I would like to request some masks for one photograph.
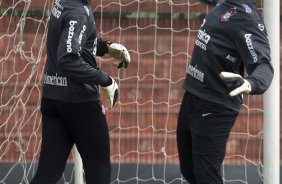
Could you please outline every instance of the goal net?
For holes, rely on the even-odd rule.
[[[128,68],[118,70],[112,66],[110,57],[99,58],[99,65],[116,79],[120,88],[120,97],[114,108],[106,113],[110,131],[112,170],[112,183],[167,183],[174,184],[187,183],[180,175],[176,142],[176,125],[178,113],[183,94],[182,84],[186,73],[186,67],[190,61],[196,35],[204,16],[210,9],[197,1],[185,0],[165,0],[161,1],[139,0],[95,0],[91,5],[93,9],[98,32],[103,38],[126,45],[131,55],[132,61]],[[0,183],[6,184],[15,183],[28,183],[35,173],[40,152],[41,136],[41,115],[39,110],[44,63],[46,58],[46,53],[45,49],[48,18],[50,14],[51,0],[0,0],[0,145]],[[263,113],[261,96],[246,96],[242,108],[227,145],[227,152],[222,171],[224,182],[232,184],[239,183],[262,183]],[[74,183],[74,160],[71,154],[64,174],[60,183]]]

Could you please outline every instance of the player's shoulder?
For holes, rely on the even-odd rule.
[[[255,23],[262,20],[260,13],[259,14],[258,10],[255,5],[242,2],[240,2],[238,8],[237,13],[238,11],[238,15],[242,17],[244,19],[249,22],[253,22]]]
[[[56,1],[61,3],[60,4],[64,7],[64,13],[68,16],[70,16],[75,17],[75,16],[79,17],[83,16],[88,17],[90,17],[92,12],[90,9],[90,7],[86,4],[84,0],[55,0],[55,2],[56,4]]]
[[[235,17],[233,18],[242,21],[252,22],[256,22],[260,20],[261,18],[261,17],[255,4],[250,2],[252,1],[250,0],[226,0],[219,4],[225,8],[221,8],[226,11],[225,14],[228,19],[231,16]]]
[[[238,8],[237,13],[240,18],[241,21],[238,22],[238,26],[242,26],[240,27],[249,30],[254,33],[256,32],[259,33],[266,33],[265,25],[263,21],[262,17],[260,13],[254,4],[247,3],[244,1],[237,1],[240,2],[240,6]]]
[[[222,9],[225,9],[225,13],[224,11],[221,16],[221,21],[226,22],[230,22],[235,29],[237,31],[241,29],[243,30],[248,29],[253,29],[253,28],[258,26],[259,25],[264,25],[263,19],[262,18],[255,4],[251,4],[249,0],[231,0],[229,1],[224,1],[223,6],[226,6]]]

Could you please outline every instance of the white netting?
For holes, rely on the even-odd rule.
[[[110,57],[99,59],[100,66],[118,81],[120,88],[120,98],[114,109],[107,112],[111,141],[111,159],[113,164],[112,183],[185,183],[179,172],[178,159],[175,136],[178,111],[183,94],[182,83],[185,75],[186,67],[190,60],[196,34],[204,15],[209,9],[196,1],[182,0],[165,0],[161,1],[145,0],[95,0],[92,5],[98,31],[103,38],[124,44],[128,48],[132,58],[132,62],[127,70],[118,70],[112,66]],[[33,0],[0,0],[0,68],[1,72],[0,81],[0,161],[0,183],[28,183],[35,172],[41,144],[41,116],[39,111],[42,77],[42,71],[46,57],[45,46],[47,25],[51,1]],[[256,96],[247,98],[229,140],[227,147],[227,153],[223,169],[223,175],[225,183],[249,183],[256,177],[260,183],[262,160],[262,98]],[[74,169],[68,166],[61,183],[72,183]],[[68,164],[73,163],[73,158],[71,154]]]

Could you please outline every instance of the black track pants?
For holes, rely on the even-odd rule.
[[[185,179],[192,184],[221,184],[223,183],[220,171],[222,163],[224,159],[226,148],[226,144],[231,130],[238,114],[238,112],[222,107],[218,105],[201,99],[187,92],[186,91],[181,105],[178,119],[177,130],[177,144],[178,148],[181,172]]]
[[[47,99],[43,98],[41,102],[42,122],[42,139],[41,152],[39,160],[39,165],[35,176],[31,182],[31,184],[55,184],[61,177],[65,167],[67,159],[74,144],[76,144],[78,150],[82,158],[86,181],[87,184],[106,184],[110,183],[111,164],[110,163],[110,146],[108,128],[105,116],[102,111],[101,101],[82,103],[69,103]]]

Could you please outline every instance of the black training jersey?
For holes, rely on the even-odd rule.
[[[58,100],[70,102],[78,102],[95,101],[100,99],[98,85],[104,86],[109,84],[109,75],[98,68],[95,59],[96,56],[103,56],[107,51],[106,42],[99,38],[98,40],[94,18],[90,7],[86,0],[56,0],[51,10],[51,14],[48,27],[47,44],[47,58],[45,66],[43,85],[43,97]]]
[[[208,13],[203,22],[197,35],[191,61],[187,68],[187,74],[184,83],[184,88],[188,91],[201,98],[224,106],[234,110],[239,111],[242,103],[242,95],[238,95],[234,97],[229,96],[227,92],[227,87],[219,75],[222,71],[237,73],[244,77],[245,70],[248,75],[246,78],[250,81],[252,90],[251,94],[262,94],[269,86],[273,77],[273,68],[271,63],[269,42],[268,37],[264,23],[255,6],[255,0],[225,0],[216,6]]]

